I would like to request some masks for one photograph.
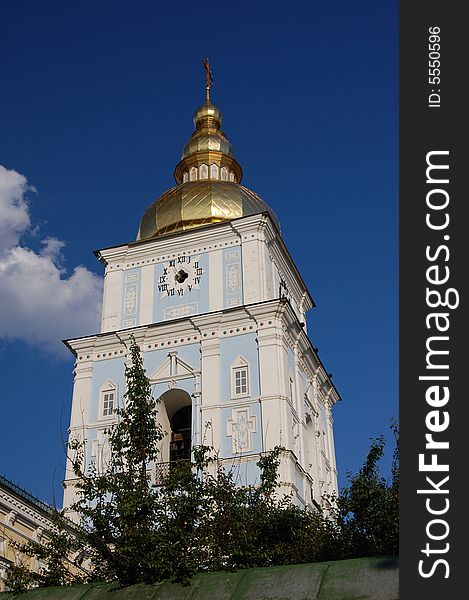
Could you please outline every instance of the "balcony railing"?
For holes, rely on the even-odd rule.
[[[154,467],[154,473],[153,486],[156,487],[164,485],[169,476],[172,469],[178,464],[185,463],[190,465],[192,462],[188,459],[182,459],[180,460],[161,463],[157,463]]]

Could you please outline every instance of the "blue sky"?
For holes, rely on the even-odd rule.
[[[285,241],[317,305],[308,316],[308,332],[343,399],[334,409],[337,462],[342,486],[347,471],[357,471],[366,455],[370,437],[388,433],[389,419],[398,415],[398,273],[398,18],[396,1],[324,2],[207,4],[182,2],[163,6],[157,3],[19,1],[2,6],[0,130],[0,472],[43,500],[61,502],[65,439],[71,403],[73,360],[59,340],[95,332],[103,269],[91,251],[134,240],[144,209],[173,183],[172,173],[192,129],[192,115],[204,98],[203,57],[210,57],[215,79],[211,97],[224,114],[223,127],[244,170],[243,184],[257,192],[277,213]],[[382,463],[386,474],[390,457]]]

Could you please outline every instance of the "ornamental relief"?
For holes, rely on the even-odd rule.
[[[227,287],[229,293],[235,293],[239,292],[240,274],[239,264],[232,264],[227,269]]]
[[[136,310],[137,289],[135,285],[127,287],[125,291],[124,312],[126,315],[135,314]]]
[[[252,451],[253,447],[253,433],[257,432],[256,425],[256,418],[254,415],[250,415],[249,407],[241,409],[234,409],[232,412],[232,418],[227,421],[227,436],[232,437],[232,453],[235,454],[242,452]]]
[[[109,442],[108,435],[98,431],[98,437],[92,443],[91,458],[95,466],[98,473],[104,473],[107,469],[109,465],[111,457],[111,452]]]

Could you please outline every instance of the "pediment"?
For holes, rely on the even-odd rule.
[[[178,378],[195,377],[200,371],[185,361],[177,355],[177,352],[172,352],[165,360],[149,377],[151,382]]]

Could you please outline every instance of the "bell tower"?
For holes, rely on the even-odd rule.
[[[222,128],[222,113],[210,100],[211,71],[206,61],[206,101],[194,114],[194,130],[173,173],[177,184],[154,201],[142,215],[136,241],[95,251],[105,270],[101,333],[65,342],[76,357],[70,430],[70,436],[87,438],[87,459],[104,468],[109,453],[105,431],[115,419],[114,409],[120,404],[125,391],[124,368],[129,338],[132,333],[140,347],[155,399],[159,397],[158,416],[168,434],[161,443],[160,464],[150,473],[155,486],[164,482],[164,474],[173,460],[190,459],[192,447],[202,444],[212,445],[228,468],[236,466],[240,485],[259,482],[258,457],[278,444],[286,449],[280,467],[281,490],[290,492],[299,505],[321,504],[323,494],[337,492],[337,475],[334,449],[332,408],[340,397],[307,335],[305,313],[315,305],[281,237],[278,219],[270,207],[254,192],[240,184],[244,173]],[[68,463],[65,481],[64,507],[74,502],[74,478]]]

